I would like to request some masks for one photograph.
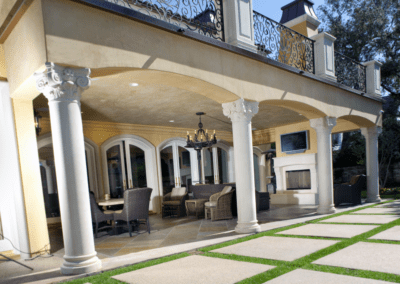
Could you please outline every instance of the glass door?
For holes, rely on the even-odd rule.
[[[124,190],[127,188],[126,178],[126,174],[124,169],[125,165],[124,157],[123,152],[123,142],[121,141],[116,144],[117,145],[112,146],[106,151],[106,155],[108,176],[108,183],[110,196],[113,198],[122,198]]]
[[[193,160],[196,156],[196,152],[190,148],[190,150],[185,148],[186,143],[182,141],[173,141],[164,146],[160,152],[161,174],[163,190],[163,195],[171,192],[174,187],[184,187],[188,188],[188,186],[196,182],[198,178],[196,174],[191,171],[197,171],[197,167],[192,167],[193,163]]]
[[[178,176],[178,186],[188,188],[188,185],[191,185],[193,180],[192,177],[191,166],[191,162],[190,153],[186,148],[179,146],[178,147],[178,154],[179,158],[178,160],[179,164],[178,173],[177,178]]]
[[[146,169],[145,152],[140,148],[136,146],[129,143],[125,143],[126,159],[127,168],[128,188],[143,188],[148,187],[147,182]]]
[[[175,177],[174,160],[173,148],[172,146],[168,146],[163,149],[160,152],[161,163],[162,181],[163,191],[163,195],[165,195],[170,192],[171,192],[174,187],[177,187],[177,178]]]

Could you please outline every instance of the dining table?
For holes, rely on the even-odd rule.
[[[107,200],[105,199],[98,200],[98,202],[97,202],[99,206],[104,206],[102,207],[106,210],[108,206],[121,205],[125,204],[124,203],[124,198],[111,198]]]

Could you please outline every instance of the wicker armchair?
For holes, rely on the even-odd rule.
[[[188,200],[188,195],[187,191],[185,187],[180,187],[182,188],[173,188],[172,192],[171,192],[167,194],[163,197],[162,208],[162,219],[163,217],[176,215],[178,217],[187,215],[186,214],[185,201]]]
[[[113,215],[114,211],[110,211],[106,210],[105,212],[101,211],[97,203],[96,204],[95,196],[93,192],[90,192],[90,206],[91,210],[92,222],[94,223],[94,227],[95,237],[97,238],[99,227],[100,222],[111,221],[113,220]],[[108,225],[101,227],[100,230],[110,228],[112,228],[112,225],[106,226]]]
[[[131,225],[137,225],[142,222],[146,223],[149,235],[150,234],[149,213],[149,207],[150,199],[152,188],[137,188],[124,191],[124,206],[122,210],[117,211],[114,214],[114,221],[121,220],[126,222],[127,224],[130,236],[132,236],[132,230]]]
[[[346,184],[338,184],[334,185],[334,200],[335,206],[337,206],[342,203],[343,203],[361,204],[361,191],[366,189],[366,176],[364,175],[361,175],[357,176],[353,176],[351,179],[350,183]]]
[[[207,220],[209,211],[210,211],[211,215],[211,221],[221,220],[228,219],[233,219],[231,203],[232,205],[232,196],[235,190],[230,186],[226,186],[221,192],[211,195],[210,201],[205,203],[205,214]]]

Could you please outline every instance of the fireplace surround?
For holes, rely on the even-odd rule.
[[[274,168],[276,176],[277,189],[276,194],[271,195],[271,204],[288,204],[311,205],[318,205],[317,163],[317,154],[298,154],[284,157],[280,157],[274,158]]]

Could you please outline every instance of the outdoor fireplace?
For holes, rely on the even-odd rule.
[[[276,177],[277,188],[276,189],[276,194],[271,194],[271,204],[291,204],[314,205],[318,204],[317,166],[317,154],[302,154],[298,155],[290,155],[283,157],[274,158],[274,166]]]
[[[308,169],[303,170],[286,171],[286,190],[306,190],[311,188],[311,176],[309,168]]]

